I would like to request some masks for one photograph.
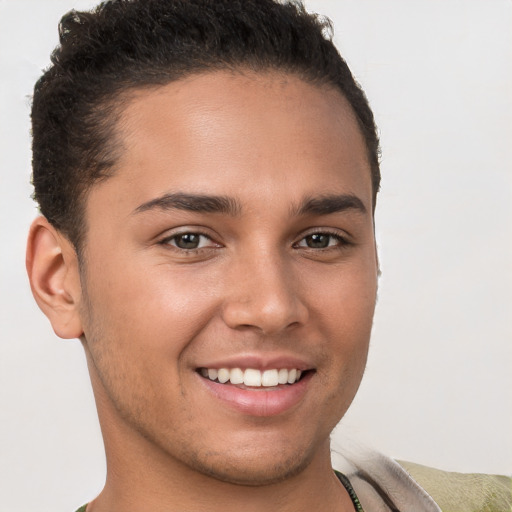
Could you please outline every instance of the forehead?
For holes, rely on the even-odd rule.
[[[250,197],[260,193],[270,199],[285,191],[296,203],[306,195],[329,194],[333,192],[358,193],[371,211],[371,183],[365,143],[350,105],[338,90],[327,86],[308,83],[295,76],[276,72],[256,73],[234,73],[222,71],[196,75],[156,88],[135,91],[125,105],[117,126],[117,135],[123,147],[113,178],[93,189],[115,184],[120,195],[140,204],[166,192],[188,192]]]

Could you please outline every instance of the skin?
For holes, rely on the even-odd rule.
[[[329,434],[348,408],[358,388],[365,366],[377,290],[377,262],[373,227],[371,182],[364,141],[349,105],[336,89],[309,84],[291,75],[216,72],[194,76],[156,89],[136,91],[123,112],[117,134],[124,147],[112,178],[91,187],[86,206],[87,231],[83,262],[79,264],[71,244],[40,217],[30,231],[27,264],[35,297],[60,337],[80,337],[85,349],[107,453],[107,484],[98,498],[88,506],[88,512],[202,510],[354,510],[350,500],[330,468]],[[299,359],[311,370],[299,401],[278,415],[262,416],[244,413],[213,396],[197,368],[248,356],[263,364],[278,357]],[[156,198],[177,194],[226,196],[237,207],[229,212],[191,211],[169,207],[169,202]],[[304,207],[309,199],[321,200],[334,195],[353,198],[351,206],[327,213]],[[183,233],[201,233],[197,249],[182,249]]]

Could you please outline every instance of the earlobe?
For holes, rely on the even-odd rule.
[[[50,321],[55,332],[60,338],[79,338],[83,333],[79,310],[81,295],[81,289],[78,262],[75,250],[71,243],[60,233],[43,217],[37,217],[31,225],[27,245],[26,266],[33,295],[40,308]]]

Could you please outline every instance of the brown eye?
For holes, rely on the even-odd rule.
[[[318,249],[318,250],[338,247],[341,248],[347,245],[350,245],[348,241],[341,236],[337,234],[325,232],[316,232],[308,235],[301,239],[296,245],[296,247],[311,249]]]
[[[188,234],[178,235],[174,237],[176,247],[183,249],[195,249],[199,247],[201,235],[193,233],[186,233]]]
[[[209,247],[215,246],[214,242],[207,236],[199,233],[189,232],[177,234],[163,240],[161,243],[173,246],[179,249],[186,250],[194,250]]]
[[[308,236],[304,238],[307,247],[316,249],[320,249],[325,248],[329,246],[332,238],[332,236],[327,234],[318,233],[314,234]]]

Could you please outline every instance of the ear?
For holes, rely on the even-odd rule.
[[[59,337],[68,339],[80,337],[83,333],[79,309],[81,297],[81,289],[78,259],[74,248],[67,238],[59,232],[43,217],[38,217],[33,222],[30,229],[27,246],[26,265],[32,292],[37,303],[40,308],[50,321],[55,332]]]

